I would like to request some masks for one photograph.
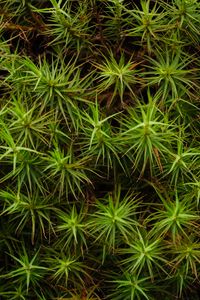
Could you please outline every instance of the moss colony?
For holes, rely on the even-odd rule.
[[[20,300],[104,300],[199,299],[200,249],[200,213],[199,209],[200,193],[200,81],[200,3],[196,0],[140,0],[0,0],[0,19],[0,271],[0,299]]]

